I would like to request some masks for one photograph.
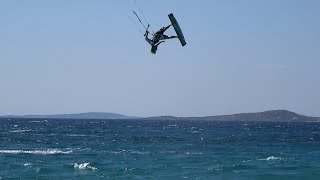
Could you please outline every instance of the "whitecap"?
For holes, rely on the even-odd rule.
[[[202,155],[204,153],[200,152],[185,152],[185,154],[190,155]]]
[[[267,160],[281,160],[283,158],[271,156],[266,159]]]
[[[88,135],[78,134],[68,134],[65,136],[74,137],[84,137]]]
[[[175,154],[177,152],[175,151],[161,151],[158,153],[165,154]]]
[[[269,161],[274,160],[282,160],[282,158],[273,156],[268,157],[263,159],[258,159],[261,160]]]
[[[96,167],[90,166],[90,163],[81,163],[83,164],[74,163],[73,165],[75,169],[83,170],[88,169],[94,170],[98,170]]]
[[[173,124],[171,125],[168,126],[170,127],[177,127],[179,125]]]
[[[72,153],[72,150],[64,151],[57,149],[48,149],[44,150],[0,150],[0,153],[13,154],[30,154],[45,155],[62,154],[68,154]]]
[[[47,120],[40,120],[42,121],[38,120],[32,120],[34,121],[29,121],[29,123],[44,123],[49,121]]]
[[[14,130],[9,132],[15,133],[28,132],[33,130],[29,129],[24,129],[26,130],[20,129],[22,130]]]
[[[129,152],[132,154],[136,154],[141,155],[150,154],[150,152],[148,151],[143,151],[133,150]]]
[[[26,163],[22,166],[29,167],[33,164],[29,163]]]
[[[31,121],[28,123],[40,123],[45,121],[38,121],[34,120],[36,121]]]
[[[111,150],[112,151],[106,151],[107,153],[116,154],[125,153],[127,151],[125,150],[119,150],[115,151]]]

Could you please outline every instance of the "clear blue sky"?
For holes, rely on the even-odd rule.
[[[126,14],[132,15],[128,5],[129,0],[30,0],[26,1],[12,0],[0,0],[0,115],[13,114],[47,114],[88,112],[92,111],[105,112],[113,112],[138,116],[168,115],[183,116],[198,116],[253,112],[276,109],[285,109],[307,115],[320,116],[320,0],[201,0],[197,1],[191,0],[137,0],[140,6],[154,30],[170,23],[167,14],[173,12],[182,27],[188,44],[182,48],[178,40],[171,40],[159,46],[157,55],[151,54],[149,46]],[[175,34],[171,28],[167,34]]]

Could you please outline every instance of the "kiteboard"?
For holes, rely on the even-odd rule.
[[[174,27],[174,29],[177,35],[179,40],[180,40],[182,46],[185,46],[186,44],[186,42],[184,36],[180,27],[176,19],[172,13],[168,15],[169,18],[173,27]]]

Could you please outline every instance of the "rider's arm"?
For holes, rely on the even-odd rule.
[[[145,36],[147,37],[149,33],[149,31],[147,29],[144,35]]]
[[[153,41],[150,39],[148,37],[149,32],[147,31],[146,30],[145,39],[152,47],[154,45]]]

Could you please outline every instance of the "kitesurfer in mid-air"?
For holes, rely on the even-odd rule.
[[[167,26],[162,28],[153,35],[152,39],[151,40],[148,36],[149,34],[148,27],[146,30],[145,35],[144,33],[145,39],[151,46],[151,53],[156,54],[157,49],[160,44],[166,41],[163,40],[169,39],[178,38],[178,36],[168,36],[164,34],[165,31],[170,28],[171,24]]]

